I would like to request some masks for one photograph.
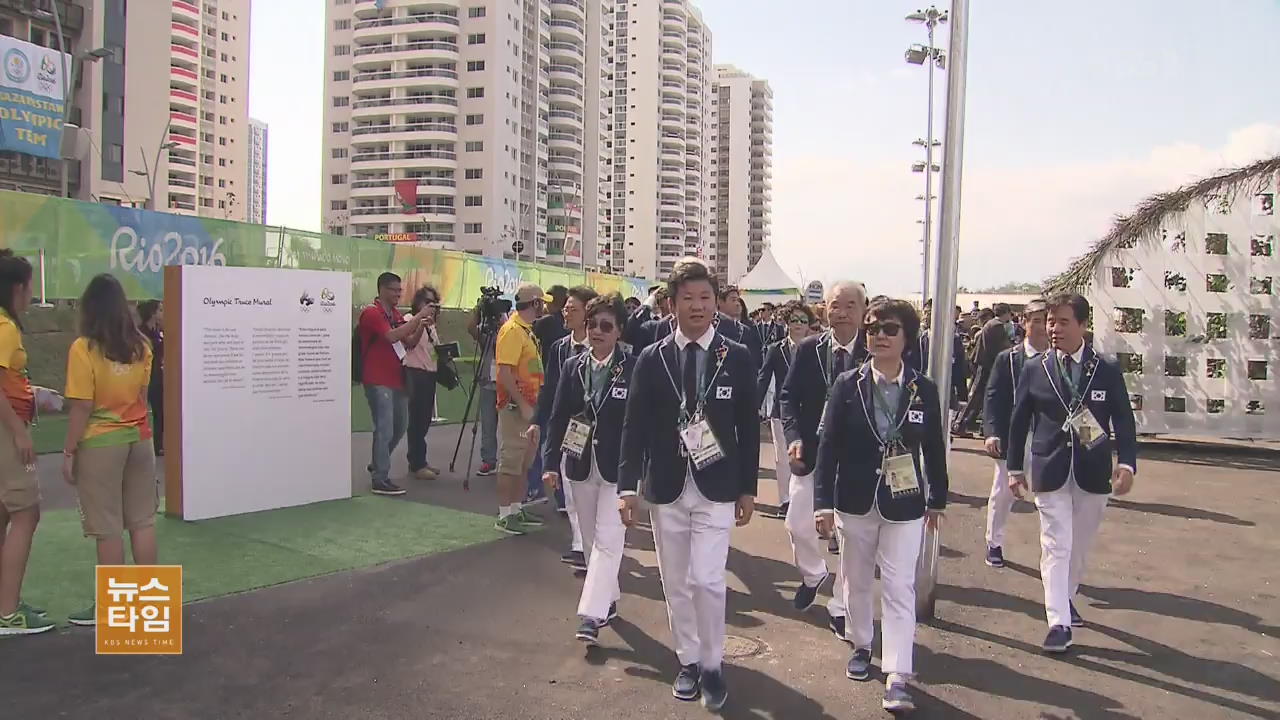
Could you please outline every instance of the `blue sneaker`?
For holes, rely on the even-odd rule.
[[[887,686],[882,703],[882,708],[887,711],[893,713],[903,713],[913,711],[915,707],[914,703],[909,693],[907,692],[905,683],[897,683],[895,682]]]
[[[672,694],[676,699],[684,701],[692,701],[698,698],[700,691],[700,668],[696,663],[682,666],[673,684]]]
[[[717,712],[727,703],[728,693],[727,686],[725,682],[722,669],[717,669],[713,671],[702,671],[700,681],[702,695],[701,702],[704,708],[711,712]]]
[[[1058,654],[1065,653],[1072,644],[1072,632],[1070,627],[1059,625],[1051,627],[1042,645],[1042,649],[1047,653]]]
[[[1005,565],[1001,547],[988,547],[985,560],[987,565],[994,568],[1003,568]]]
[[[848,679],[859,681],[865,681],[870,679],[871,675],[871,667],[872,653],[869,648],[860,648],[855,650],[847,665],[846,675]]]

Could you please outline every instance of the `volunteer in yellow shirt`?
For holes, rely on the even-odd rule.
[[[90,281],[80,302],[80,335],[69,351],[66,392],[70,416],[64,451],[63,478],[77,489],[84,534],[97,540],[97,564],[124,565],[123,531],[128,530],[135,565],[156,564],[157,546],[154,523],[158,500],[155,460],[147,414],[147,391],[153,359],[150,343],[138,328],[119,281],[109,274],[100,274]],[[68,618],[73,625],[94,625],[95,618],[93,606]]]
[[[34,533],[38,523],[40,498],[30,426],[35,414],[34,394],[26,373],[27,357],[22,338],[20,316],[31,303],[32,268],[28,261],[7,249],[0,251],[0,391],[3,395],[0,405],[0,540],[4,544],[0,556],[0,636],[39,633],[53,629],[54,625],[44,618],[43,612],[20,601],[21,589]]]

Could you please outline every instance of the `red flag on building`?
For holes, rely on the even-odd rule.
[[[401,203],[402,207],[404,213],[409,214],[416,212],[417,198],[417,189],[418,183],[417,179],[405,179],[395,181],[394,186],[396,194]]]

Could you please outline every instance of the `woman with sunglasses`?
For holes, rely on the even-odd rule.
[[[767,411],[772,433],[780,507],[779,516],[785,518],[789,505],[790,463],[780,410],[780,392],[793,360],[796,345],[810,334],[810,327],[814,320],[813,312],[802,302],[794,300],[785,304],[779,312],[787,326],[787,337],[769,345],[757,378],[758,397],[764,398],[772,381],[773,395]]]
[[[848,638],[855,648],[846,673],[853,680],[870,680],[873,633],[872,583],[879,565],[882,589],[882,669],[887,678],[882,707],[890,712],[905,712],[915,708],[906,686],[913,672],[912,661],[915,627],[915,573],[925,524],[935,528],[945,507],[948,485],[944,428],[935,383],[904,365],[904,350],[916,342],[920,323],[914,307],[905,301],[884,298],[870,304],[864,324],[871,359],[858,370],[842,375],[833,386],[821,427],[815,486],[816,525],[824,538],[838,530],[842,541],[841,559],[848,588]]]
[[[440,472],[428,464],[426,436],[430,428],[435,410],[437,363],[436,347],[439,343],[436,327],[440,308],[440,297],[438,291],[430,285],[424,285],[414,294],[411,305],[413,316],[421,316],[423,330],[421,338],[407,350],[403,359],[409,392],[407,431],[406,439],[408,468],[411,475],[423,480],[435,480]]]
[[[598,643],[599,629],[616,617],[619,594],[618,576],[626,532],[618,508],[617,474],[620,463],[623,423],[635,358],[617,347],[627,315],[620,295],[614,293],[589,300],[585,312],[589,351],[569,357],[563,364],[548,425],[548,434],[544,449],[544,468],[562,468],[572,484],[573,509],[577,516],[587,563],[587,573],[577,612],[582,622],[575,637],[593,646]],[[554,488],[560,480],[557,471],[544,472],[543,483]]]

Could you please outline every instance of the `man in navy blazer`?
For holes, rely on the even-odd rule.
[[[761,356],[758,339],[753,332],[748,332],[747,327],[722,312],[717,312],[714,316],[712,322],[717,333],[730,340],[746,346],[750,352],[755,367],[759,366]],[[678,325],[674,315],[658,320],[651,320],[643,325],[641,331],[637,334],[640,340],[647,340],[650,345],[670,336]],[[639,352],[640,347],[634,351]]]
[[[797,345],[792,363],[780,392],[780,407],[792,472],[786,525],[802,582],[793,600],[795,609],[804,610],[812,606],[819,588],[828,575],[825,553],[826,545],[813,524],[814,500],[814,469],[817,462],[819,427],[830,389],[840,374],[860,367],[867,357],[866,342],[861,330],[866,308],[865,287],[859,282],[844,279],[833,284],[826,293],[825,308],[832,329],[819,335],[807,337]],[[832,633],[844,641],[846,609],[841,567],[838,563],[831,599],[827,607]]]
[[[1121,369],[1101,357],[1085,341],[1085,331],[1090,312],[1089,302],[1078,293],[1056,295],[1047,301],[1049,334],[1053,350],[1023,367],[1011,421],[1007,461],[1011,487],[1019,498],[1027,492],[1027,469],[1041,522],[1041,569],[1049,631],[1042,647],[1047,652],[1064,653],[1072,643],[1072,627],[1082,627],[1084,623],[1073,602],[1110,493],[1122,496],[1130,491],[1136,470],[1136,425]],[[1024,466],[1024,448],[1030,439],[1030,468]],[[1118,455],[1118,464],[1112,469],[1113,451]]]
[[[998,355],[985,391],[986,395],[983,408],[983,427],[986,433],[985,448],[988,455],[994,459],[993,481],[987,508],[986,541],[987,545],[986,564],[996,568],[1004,567],[1002,545],[1007,521],[1013,505],[1014,499],[1008,480],[1005,451],[1009,446],[1009,430],[1019,378],[1024,367],[1050,347],[1047,329],[1047,307],[1044,301],[1036,299],[1025,305],[1022,316],[1026,337],[1017,344]]]
[[[725,577],[731,527],[744,525],[751,519],[757,487],[760,437],[755,363],[746,347],[723,336],[715,327],[716,279],[700,259],[689,257],[677,263],[669,283],[677,320],[676,332],[639,353],[626,410],[618,483],[623,523],[630,526],[635,523],[641,479],[645,497],[650,504],[656,551],[676,652],[681,668],[673,686],[674,697],[692,701],[701,694],[704,706],[714,711],[723,706],[728,694],[721,668],[725,630]]]

